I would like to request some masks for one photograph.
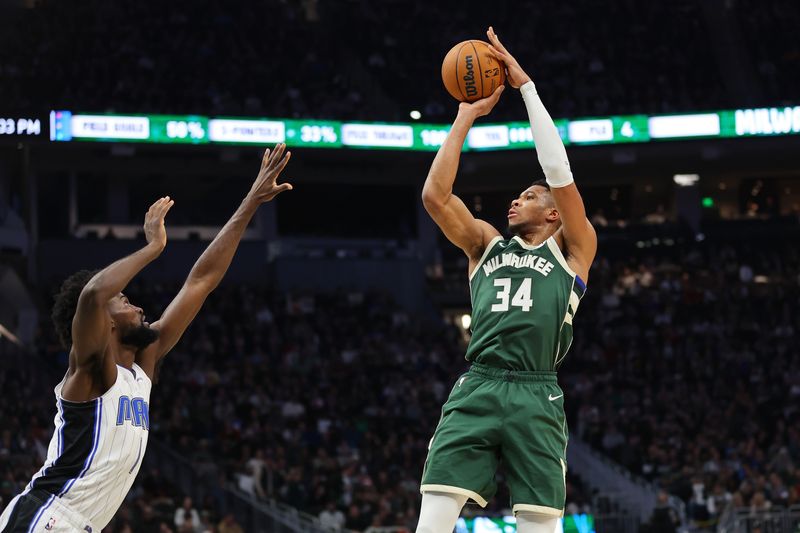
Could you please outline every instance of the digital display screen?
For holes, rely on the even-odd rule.
[[[49,126],[46,114],[4,113],[0,111],[0,140],[5,139],[16,139],[14,140],[27,139],[48,138]]]
[[[56,141],[99,141],[206,144],[265,145],[283,142],[290,146],[419,151],[436,151],[445,140],[450,128],[448,124],[346,122],[287,119],[161,115],[76,114],[69,111],[51,111],[49,123],[49,139]],[[740,137],[800,134],[800,106],[793,107],[748,109],[677,115],[629,115],[573,119],[555,119],[555,125],[565,145],[586,145],[639,143],[675,139]],[[519,122],[479,124],[471,128],[463,148],[467,151],[485,151],[530,148],[534,146],[529,122]],[[0,135],[47,136],[48,122],[32,117],[12,117],[0,119]]]

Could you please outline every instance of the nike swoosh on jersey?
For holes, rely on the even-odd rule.
[[[564,396],[563,395],[563,394],[560,395],[555,397],[551,395],[548,396],[549,401],[553,401],[558,399]]]

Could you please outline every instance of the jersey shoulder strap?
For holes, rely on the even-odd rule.
[[[492,239],[486,247],[483,254],[477,263],[472,271],[469,276],[469,280],[471,281],[479,269],[482,265],[487,259],[490,255],[495,247],[501,242],[505,242],[503,238],[498,235]]]

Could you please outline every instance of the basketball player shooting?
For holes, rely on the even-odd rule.
[[[80,271],[66,280],[57,296],[53,312],[54,325],[69,353],[69,368],[63,380],[55,388],[56,403],[55,430],[49,446],[47,460],[22,493],[13,499],[0,517],[0,533],[46,533],[77,532],[99,533],[110,522],[136,478],[148,442],[150,392],[157,365],[175,345],[226,272],[247,225],[261,204],[292,188],[289,183],[275,183],[291,157],[282,143],[272,151],[266,149],[258,176],[238,209],[196,262],[179,293],[156,322],[148,324],[142,309],[132,304],[122,292],[134,276],[163,252],[167,242],[164,218],[175,202],[166,196],[152,204],[145,217],[144,228],[147,244],[143,248],[97,272]]]
[[[463,506],[470,499],[484,507],[496,491],[495,472],[500,460],[504,463],[519,533],[554,533],[565,506],[566,452],[568,433],[564,409],[564,394],[558,384],[556,372],[572,342],[572,320],[586,288],[589,270],[596,253],[597,239],[572,176],[565,148],[533,82],[489,27],[488,34],[493,55],[506,64],[508,84],[520,91],[528,113],[538,157],[546,179],[534,182],[511,201],[508,216],[508,240],[494,227],[473,217],[463,202],[452,192],[464,139],[476,119],[491,112],[505,88],[500,85],[492,95],[471,104],[462,102],[448,136],[435,157],[423,189],[423,205],[448,238],[468,256],[473,315],[471,340],[465,356],[472,366],[454,385],[430,444],[421,483],[422,503],[417,533],[451,533]]]

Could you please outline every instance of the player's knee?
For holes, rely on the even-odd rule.
[[[517,521],[517,533],[555,533],[558,524],[559,518],[547,515],[527,511],[517,513],[516,517]]]
[[[417,526],[416,533],[451,533],[455,526],[457,520],[462,508],[466,502],[467,497],[462,495],[434,492],[425,492],[423,495],[419,521]]]

